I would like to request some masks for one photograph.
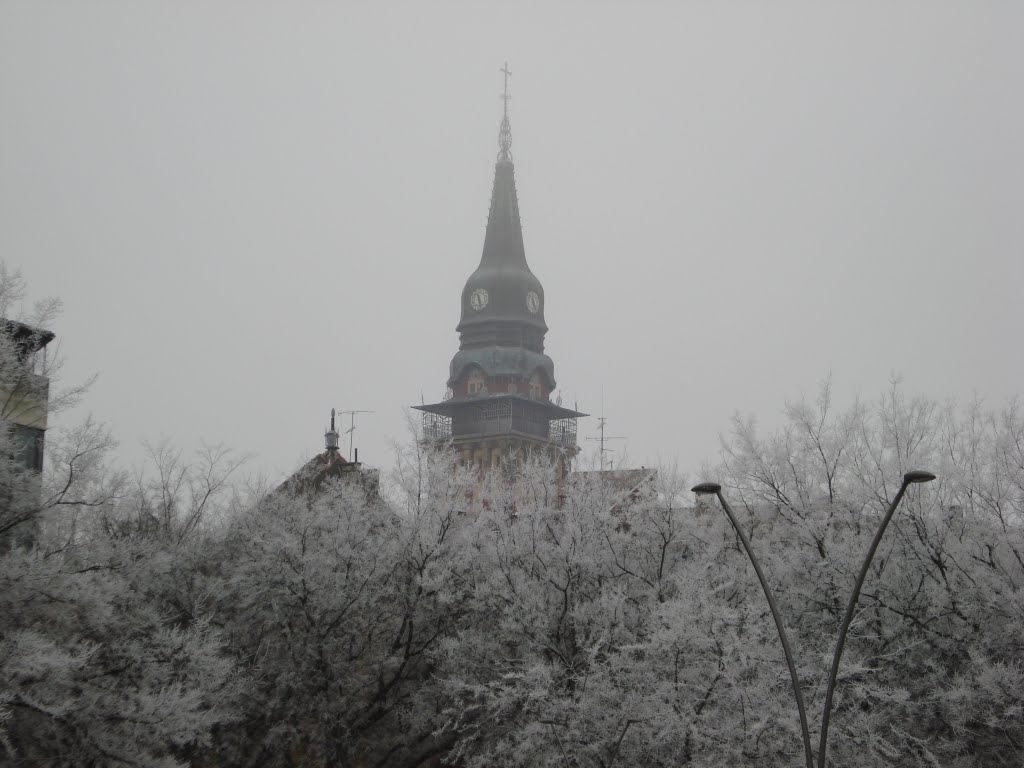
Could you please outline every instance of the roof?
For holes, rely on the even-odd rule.
[[[508,402],[513,404],[518,403],[528,407],[543,409],[550,420],[584,417],[590,415],[571,409],[565,408],[549,401],[532,399],[523,394],[501,393],[452,398],[438,403],[413,406],[415,409],[444,416],[450,416],[459,411],[463,411],[467,405],[477,405],[481,407],[489,405]]]
[[[451,360],[448,386],[454,386],[468,365],[478,365],[488,376],[515,375],[527,378],[535,371],[542,371],[549,387],[553,389],[556,384],[554,377],[554,363],[548,355],[519,347],[498,347],[460,349]]]
[[[545,303],[543,286],[527,264],[513,165],[510,154],[505,151],[500,155],[495,167],[494,181],[481,259],[478,267],[468,279],[462,292],[461,317],[456,330],[463,335],[463,341],[479,347],[484,341],[500,339],[500,325],[527,327],[541,339],[538,343],[541,350],[543,334],[548,330],[544,318]]]
[[[362,463],[346,461],[339,451],[328,450],[315,456],[283,482],[276,491],[285,491],[295,493],[318,493],[325,481],[336,478],[350,477],[373,481],[374,486],[373,491],[376,492],[377,474],[376,470],[364,470]]]
[[[592,471],[574,471],[569,474],[569,483],[588,482],[601,482],[621,494],[623,498],[640,496],[648,484],[653,482],[657,476],[657,470],[653,469],[639,468],[641,469],[628,469]]]
[[[29,351],[29,346],[33,352],[41,349],[51,342],[56,336],[53,332],[28,325],[18,321],[0,318],[0,331],[11,338],[24,351]]]

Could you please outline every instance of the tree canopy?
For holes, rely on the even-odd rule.
[[[663,471],[636,493],[625,493],[601,473],[583,473],[563,483],[543,461],[512,465],[485,476],[454,464],[450,453],[414,440],[399,453],[389,492],[383,498],[344,478],[269,492],[236,484],[240,459],[224,448],[208,447],[189,457],[165,442],[150,445],[145,466],[126,472],[111,465],[112,436],[91,421],[50,435],[46,471],[41,478],[20,466],[7,428],[0,437],[0,761],[19,765],[463,766],[798,765],[802,748],[790,682],[766,603],[732,528],[713,501],[694,499],[685,478]],[[928,468],[940,479],[909,492],[885,537],[865,585],[840,672],[830,743],[830,764],[848,766],[1010,766],[1024,760],[1024,418],[1016,401],[994,409],[977,400],[960,407],[907,396],[896,381],[878,400],[835,409],[827,382],[814,400],[788,402],[784,427],[767,435],[739,416],[722,440],[721,464],[699,479],[720,482],[764,566],[791,635],[813,730],[817,725],[836,632],[862,556],[905,470]],[[23,375],[11,343],[0,334],[0,376]]]

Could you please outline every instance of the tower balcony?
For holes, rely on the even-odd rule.
[[[544,401],[532,400],[524,395],[500,394],[494,396],[454,398],[435,404],[414,406],[424,412],[423,426],[425,439],[433,442],[507,436],[520,437],[570,448],[576,448],[577,432],[577,418],[585,414]]]

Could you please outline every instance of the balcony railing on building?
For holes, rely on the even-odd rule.
[[[439,404],[417,407],[425,411],[423,423],[424,438],[430,441],[442,441],[461,438],[519,435],[535,438],[569,448],[576,447],[577,431],[576,412],[545,401],[538,401],[515,395],[499,395],[470,401],[448,399]]]

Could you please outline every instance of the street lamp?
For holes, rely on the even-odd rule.
[[[858,602],[860,593],[871,563],[884,533],[896,509],[903,497],[909,485],[930,482],[936,478],[935,474],[920,470],[906,472],[901,486],[877,530],[873,541],[867,553],[850,598],[838,636],[824,702],[818,754],[818,768],[825,768],[828,732],[834,689],[836,684],[839,666],[849,628]]]
[[[721,485],[716,483],[701,483],[691,489],[696,495],[716,495],[740,539],[747,555],[752,564],[768,602],[783,648],[791,679],[798,710],[807,768],[814,768],[813,756],[801,687],[792,652],[782,618],[763,572],[747,537],[721,493]]]
[[[916,470],[905,473],[901,486],[884,517],[867,553],[850,598],[837,640],[824,703],[818,755],[817,768],[825,768],[829,724],[834,690],[845,642],[866,576],[882,537],[909,485],[932,481],[937,476],[927,471]],[[800,685],[787,636],[776,604],[757,559],[744,532],[721,493],[721,485],[716,483],[701,483],[691,489],[696,495],[716,495],[741,541],[745,551],[754,568],[769,604],[780,637],[793,684],[799,715],[807,768],[815,768]]]

